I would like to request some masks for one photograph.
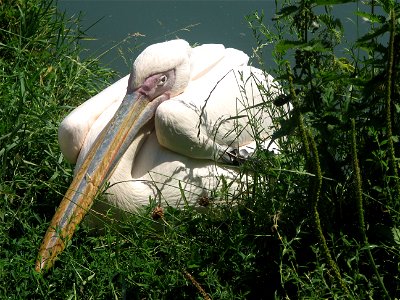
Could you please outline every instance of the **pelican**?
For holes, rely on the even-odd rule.
[[[118,212],[136,212],[152,199],[158,199],[160,207],[168,205],[180,208],[185,205],[200,206],[199,201],[202,197],[212,197],[224,181],[228,183],[229,192],[233,194],[241,189],[241,181],[236,168],[228,164],[237,156],[246,156],[254,147],[256,137],[277,148],[271,140],[272,117],[260,105],[271,100],[279,93],[279,88],[270,75],[248,65],[248,56],[241,51],[218,44],[206,44],[192,48],[186,41],[178,39],[148,46],[134,61],[132,72],[73,110],[62,122],[59,128],[59,145],[64,156],[70,163],[76,163],[74,178],[55,214],[43,240],[35,267],[38,272],[51,267],[58,253],[64,249],[67,240],[71,238],[76,227],[91,207],[97,195],[107,186],[106,201]]]

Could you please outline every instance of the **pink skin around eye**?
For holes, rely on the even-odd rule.
[[[142,95],[147,97],[151,101],[161,96],[164,98],[168,99],[171,97],[171,93],[174,87],[175,81],[175,69],[170,70],[151,75],[146,78],[143,83],[136,88],[133,88],[131,84],[133,83],[134,74],[130,74],[129,83],[127,89],[127,94],[131,94],[134,93]]]
[[[144,83],[135,91],[146,96],[152,99],[158,95],[155,95],[156,90],[159,79],[164,74],[155,74],[150,76],[144,81]]]

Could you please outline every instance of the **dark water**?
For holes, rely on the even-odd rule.
[[[83,12],[83,24],[85,28],[100,20],[88,32],[89,36],[96,38],[96,41],[85,42],[84,46],[99,54],[109,49],[114,45],[122,41],[130,35],[137,35],[138,37],[129,38],[129,42],[121,44],[118,48],[122,49],[122,55],[116,48],[104,57],[103,61],[110,64],[122,73],[128,73],[129,69],[121,55],[126,57],[129,61],[137,56],[137,51],[130,50],[136,45],[143,47],[150,44],[180,37],[191,43],[221,43],[228,47],[234,47],[250,54],[255,44],[253,36],[244,16],[258,10],[264,10],[266,14],[272,16],[275,11],[275,5],[273,1],[86,1],[61,0],[58,5],[61,10],[65,10],[68,15],[76,14],[80,11]]]
[[[83,46],[89,50],[82,55],[99,55],[108,52],[102,57],[102,61],[122,74],[128,74],[131,62],[144,47],[151,44],[179,37],[185,39],[190,43],[221,43],[228,47],[232,47],[242,50],[251,56],[252,50],[256,45],[252,32],[244,16],[257,12],[264,11],[266,24],[273,24],[271,19],[275,13],[275,2],[270,0],[260,1],[191,1],[187,0],[175,1],[128,1],[60,0],[57,5],[61,11],[65,11],[67,15],[78,15],[79,11],[83,13],[82,20],[83,27],[87,28],[94,24],[87,32],[88,36],[97,40],[84,41]],[[354,6],[349,9],[349,5],[345,5],[336,9],[345,25],[353,35],[355,23],[349,19],[354,19]],[[273,46],[268,46],[265,53],[266,64],[273,64],[270,52]]]

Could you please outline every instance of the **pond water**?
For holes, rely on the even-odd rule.
[[[275,12],[275,2],[271,0],[265,1],[192,1],[187,0],[175,1],[128,1],[60,0],[57,5],[61,11],[65,11],[67,15],[77,15],[82,11],[82,23],[84,28],[91,27],[87,32],[89,38],[93,38],[96,40],[83,41],[83,46],[89,50],[82,55],[102,55],[102,61],[123,75],[130,71],[131,62],[144,47],[151,44],[179,37],[185,39],[190,43],[221,43],[228,47],[233,47],[241,50],[250,55],[256,43],[251,30],[244,16],[257,12],[264,11],[266,24],[272,25],[271,19]],[[354,26],[354,22],[349,19],[354,17],[353,10],[346,4],[336,9],[346,27],[350,28]],[[265,51],[265,59],[267,64],[272,64],[271,52]]]

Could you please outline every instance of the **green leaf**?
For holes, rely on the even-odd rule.
[[[388,24],[385,24],[380,27],[376,28],[370,32],[358,39],[356,43],[359,44],[363,42],[369,41],[379,36],[384,34],[384,33],[388,32],[389,29]]]
[[[300,41],[280,40],[276,45],[275,48],[276,51],[280,52],[284,52],[284,53],[288,50],[294,48],[298,48],[305,43],[302,42]]]
[[[386,19],[384,16],[380,15],[373,14],[365,12],[363,12],[359,11],[355,14],[367,20],[372,23],[378,23],[382,24],[385,23]]]
[[[380,2],[382,7],[386,13],[390,13],[389,12],[393,7],[394,9],[395,4],[395,0],[381,0],[377,1]]]
[[[300,49],[302,49],[306,51],[326,52],[330,50],[323,46],[323,44],[319,41],[312,41],[310,42],[305,44],[300,47]]]
[[[361,42],[357,43],[358,47],[362,48],[366,50],[378,52],[383,54],[386,53],[387,53],[387,48],[383,45],[379,43],[376,42],[376,40],[372,40],[372,41]],[[368,63],[367,60],[366,63]],[[376,61],[372,62],[375,63],[375,62]]]
[[[391,229],[391,230],[393,234],[394,242],[399,245],[400,245],[400,229],[395,227],[394,227],[392,228]]]
[[[377,245],[373,244],[368,244],[364,246],[360,249],[362,250],[373,249],[379,247]]]
[[[307,51],[311,51],[324,52],[328,51],[328,49],[324,47],[322,43],[318,40],[314,40],[307,43],[304,43],[300,41],[282,40],[276,44],[275,51],[276,49],[276,51],[285,53],[287,50],[292,49],[299,49]]]
[[[272,19],[274,20],[278,20],[291,14],[292,14],[298,10],[298,7],[294,5],[290,5],[292,6],[287,6],[283,8],[277,13],[276,13]]]

